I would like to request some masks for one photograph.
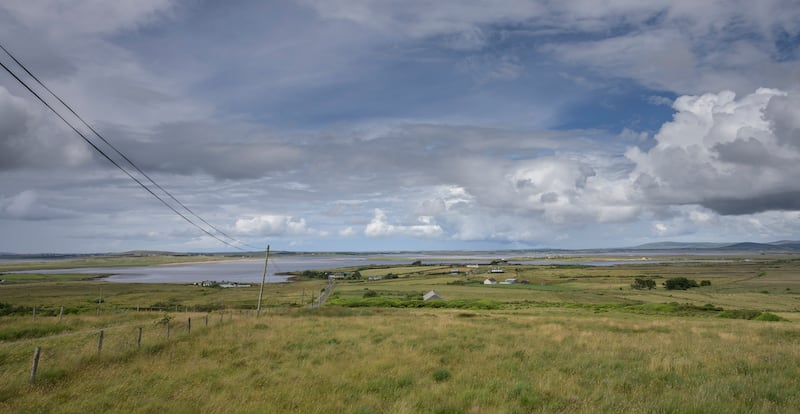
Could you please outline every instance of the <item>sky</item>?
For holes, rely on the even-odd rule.
[[[211,233],[239,248],[307,251],[476,250],[622,247],[662,241],[709,242],[800,240],[800,1],[594,0],[399,1],[341,0],[249,1],[96,0],[54,1],[8,0],[0,3],[0,42],[140,169],[223,234],[188,216]],[[112,252],[145,249],[180,251],[236,251],[186,222],[103,158],[4,71],[0,73],[0,252],[29,253]],[[31,82],[7,55],[0,53],[0,61]]]

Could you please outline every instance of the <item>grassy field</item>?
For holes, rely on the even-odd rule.
[[[56,276],[0,286],[0,301],[8,311],[0,320],[0,412],[62,412],[457,413],[622,412],[663,413],[798,412],[800,399],[797,375],[800,367],[800,259],[790,256],[762,256],[706,262],[683,261],[660,264],[628,264],[610,267],[505,265],[498,278],[515,277],[529,284],[483,286],[487,268],[452,267],[472,274],[450,275],[450,265],[358,268],[364,279],[338,281],[328,304],[320,308],[303,307],[325,286],[326,280],[312,279],[268,286],[262,316],[254,315],[258,288],[221,289],[176,285],[117,284],[93,280],[65,280]],[[661,282],[678,276],[711,281],[711,285],[682,291],[666,290]],[[43,349],[35,384],[28,384],[34,347]],[[425,304],[418,297],[433,288],[446,299],[437,305]],[[654,278],[656,290],[631,289],[634,278]],[[746,320],[767,311],[781,321]],[[167,305],[164,311],[135,311],[156,304]],[[104,348],[98,353],[98,330],[104,329]],[[62,306],[73,311],[59,318],[56,311]],[[141,350],[137,345],[137,329],[143,332]],[[365,280],[369,276],[392,277],[381,280]]]
[[[61,260],[31,261],[10,262],[0,263],[0,273],[20,271],[54,269],[66,269],[99,267],[120,266],[148,266],[181,263],[190,263],[227,260],[231,260],[228,257],[216,255],[211,256],[197,255],[157,255],[135,256],[126,255],[118,256],[108,256],[92,256],[80,258]]]

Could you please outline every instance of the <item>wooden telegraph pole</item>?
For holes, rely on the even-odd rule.
[[[267,271],[268,262],[270,249],[270,245],[267,245],[264,270],[261,283],[259,293],[257,311],[257,316],[261,316],[260,315],[262,308],[262,303],[263,293]]]

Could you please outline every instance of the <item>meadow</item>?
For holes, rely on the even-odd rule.
[[[318,297],[327,281],[308,278],[266,288],[264,313],[254,314],[258,288],[225,289],[175,285],[132,285],[89,280],[62,280],[58,275],[0,286],[0,302],[8,312],[0,318],[0,412],[77,412],[456,413],[623,412],[662,413],[797,412],[800,402],[797,374],[800,369],[800,259],[793,256],[722,257],[713,261],[678,260],[668,263],[590,267],[575,265],[500,265],[506,273],[489,275],[487,266],[477,269],[454,265],[386,266],[342,270],[361,273],[361,280],[338,280],[327,304],[309,309],[312,294]],[[663,281],[678,276],[710,281],[710,285],[686,290],[665,290]],[[482,285],[487,276],[525,280],[527,284]],[[42,350],[37,378],[29,384],[33,351],[38,345]],[[635,289],[630,286],[637,277],[656,280],[656,289]],[[434,305],[419,300],[428,290],[436,290],[446,299]],[[765,312],[776,317],[777,321],[750,319]],[[103,350],[98,353],[98,333],[104,330]],[[158,304],[167,305],[163,311],[146,310]],[[143,331],[141,346],[136,339],[139,327]],[[61,305],[72,311],[58,316]]]

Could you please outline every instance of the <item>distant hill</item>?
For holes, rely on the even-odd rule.
[[[782,241],[778,241],[769,243],[769,244],[782,246],[783,245],[793,245],[795,246],[800,245],[800,241],[794,240],[780,240]]]
[[[649,243],[631,247],[632,250],[661,250],[684,249],[718,249],[730,245],[730,243],[721,243],[699,242],[691,243],[693,242],[656,242],[654,243]]]
[[[680,242],[665,242],[649,243],[629,248],[632,250],[711,250],[734,251],[770,251],[774,252],[789,251],[800,251],[800,241],[783,240],[769,243],[741,242],[731,243],[702,243]]]
[[[791,253],[800,252],[800,240],[781,240],[767,243],[745,242],[722,243],[706,242],[676,242],[668,241],[643,244],[631,247],[613,248],[578,249],[559,249],[547,248],[512,250],[489,250],[469,251],[465,250],[411,251],[395,251],[379,252],[375,251],[357,252],[328,252],[272,251],[271,256],[300,256],[309,255],[314,256],[361,255],[365,254],[376,255],[384,254],[389,255],[406,254],[433,255],[452,256],[477,254],[487,256],[505,257],[519,255],[525,255],[532,252],[552,254],[602,254],[632,252],[661,251],[690,252],[694,251],[707,253],[716,251],[723,252],[772,252],[776,253],[785,252]],[[136,257],[159,256],[213,256],[235,258],[264,258],[265,251],[225,252],[177,252],[150,250],[134,250],[125,252],[107,253],[84,253],[80,254],[48,253],[28,254],[0,253],[0,259],[10,259],[43,260],[94,257]]]

